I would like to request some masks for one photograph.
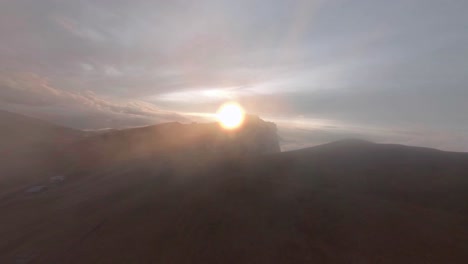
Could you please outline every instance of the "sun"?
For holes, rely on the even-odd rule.
[[[216,115],[219,123],[220,123],[221,127],[222,127],[229,130],[237,128],[241,126],[244,120],[245,114],[244,110],[243,109],[240,105],[236,103],[230,102],[231,103],[226,103],[221,106],[218,110]]]

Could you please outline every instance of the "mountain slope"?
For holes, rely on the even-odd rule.
[[[5,111],[0,111],[0,120],[2,123],[2,128],[0,132],[0,141],[1,151],[22,151],[23,147],[32,148],[30,147],[44,148],[48,147],[48,145],[56,143],[62,143],[73,140],[83,133],[80,131],[55,125],[41,120]]]
[[[201,164],[198,156],[163,161],[158,158],[147,157],[88,172],[42,194],[30,196],[21,195],[0,201],[3,216],[0,220],[0,261],[8,263],[18,259],[41,263],[279,263],[466,263],[468,259],[468,231],[467,198],[464,192],[467,188],[468,154],[392,145],[383,145],[357,141],[342,141],[298,151],[244,158],[215,157]]]
[[[314,179],[324,185],[329,185],[348,190],[376,194],[392,199],[409,200],[459,212],[468,212],[468,194],[465,190],[468,190],[468,153],[446,152],[432,149],[391,144],[376,144],[351,140],[344,140],[308,149],[287,153],[288,158],[296,164],[289,167],[303,168],[302,170],[316,173]]]

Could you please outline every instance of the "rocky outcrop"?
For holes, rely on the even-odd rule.
[[[262,154],[280,152],[280,148],[277,133],[277,129],[275,124],[271,122],[267,122],[261,119],[257,116],[247,116],[245,122],[239,129],[232,131],[228,131],[220,130],[214,150],[220,152],[227,152],[242,155],[258,155]]]

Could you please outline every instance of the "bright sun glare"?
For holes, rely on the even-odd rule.
[[[243,123],[245,114],[243,109],[239,104],[230,102],[232,103],[226,103],[221,106],[218,110],[217,113],[217,117],[218,121],[223,128],[228,129],[233,129],[237,128]]]

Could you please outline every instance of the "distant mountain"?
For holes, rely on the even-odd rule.
[[[0,200],[0,263],[24,261],[35,263],[468,263],[468,154],[397,145],[379,144],[358,140],[345,140],[297,151],[256,155],[231,155],[238,153],[226,151],[189,151],[192,142],[200,142],[196,130],[183,130],[190,127],[206,131],[216,128],[209,125],[185,125],[173,123],[152,127],[115,132],[91,140],[106,141],[104,154],[115,153],[119,158],[114,158],[104,166],[94,166],[87,171],[85,167],[71,173],[64,182],[38,194],[20,192]],[[161,152],[167,148],[178,155],[162,155],[145,151],[154,148]],[[137,158],[127,159],[125,151],[133,153],[147,153]],[[212,142],[213,131],[206,142]]]
[[[76,143],[74,148],[70,148],[72,156],[79,159],[79,166],[86,166],[95,165],[100,166],[104,164],[108,165],[118,162],[125,162],[145,158],[159,159],[157,158],[170,159],[174,157],[204,156],[208,157],[215,156],[223,156],[255,155],[280,152],[280,148],[275,124],[266,122],[255,116],[248,116],[243,126],[237,130],[229,131],[224,130],[217,123],[202,123],[182,124],[176,122],[122,130],[117,130],[91,135]],[[78,152],[79,157],[75,156]]]

